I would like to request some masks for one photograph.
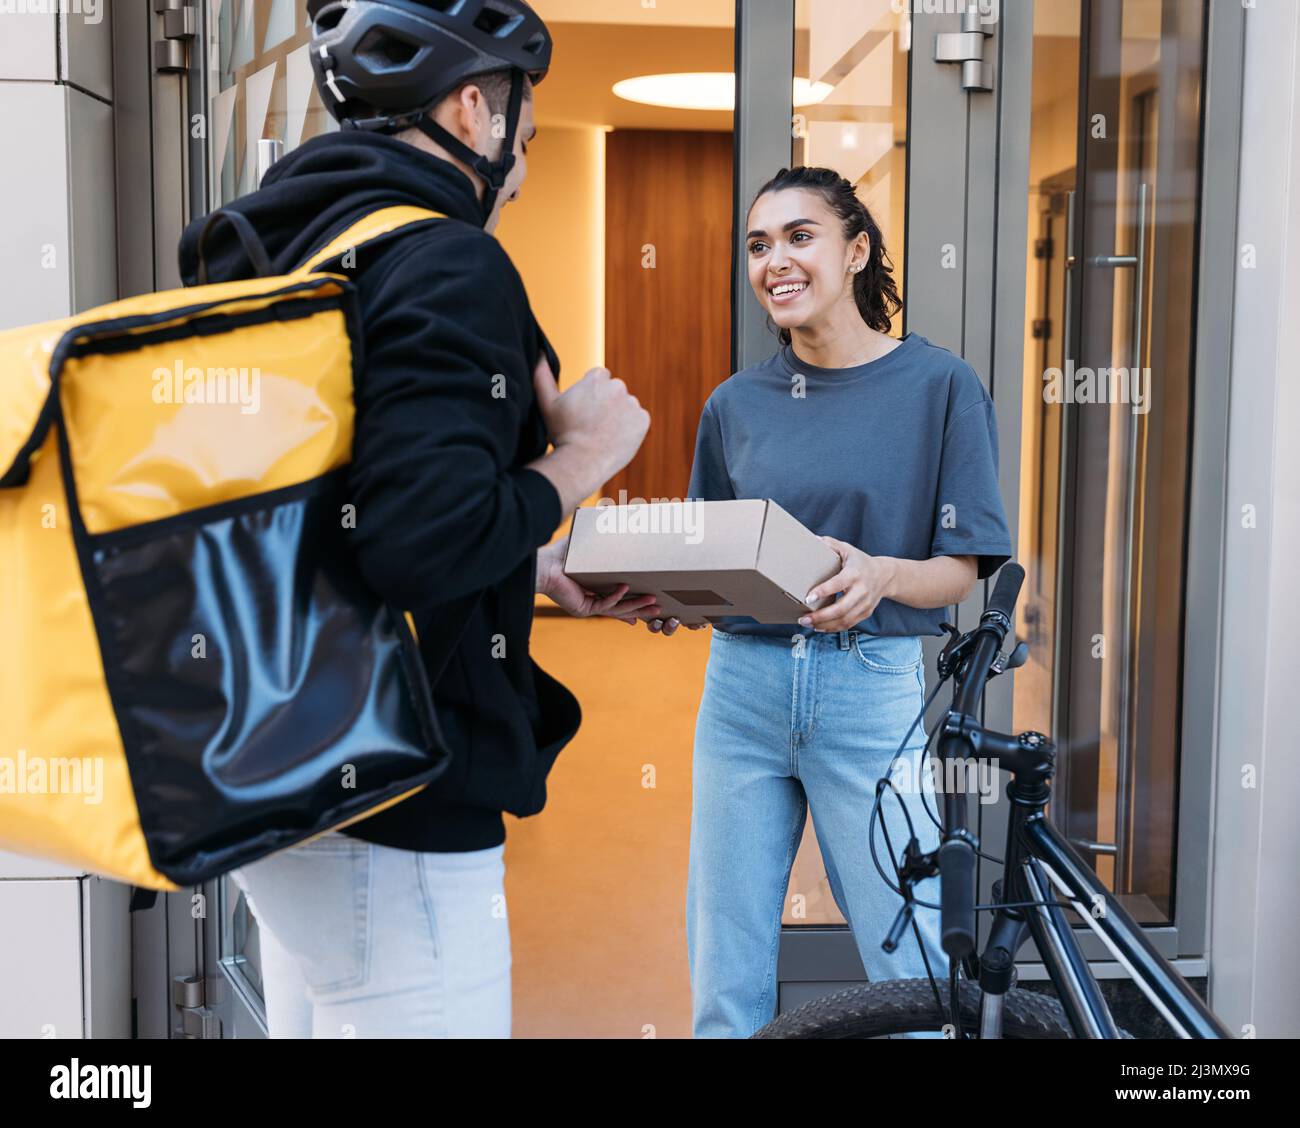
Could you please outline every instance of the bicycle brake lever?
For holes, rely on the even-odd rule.
[[[887,954],[891,954],[895,951],[907,928],[911,921],[914,912],[912,902],[909,897],[900,909],[886,937],[882,943],[882,950]]]
[[[1027,660],[1029,652],[1027,642],[1019,641],[1009,654],[1004,652],[999,653],[990,667],[989,678],[1005,672],[1006,670],[1018,668],[1024,665]]]
[[[936,666],[941,678],[945,681],[955,667],[956,660],[967,643],[967,636],[951,623],[943,622],[940,627],[948,632],[949,638],[938,656]]]
[[[911,889],[917,881],[938,874],[937,853],[921,854],[917,840],[914,836],[909,839],[903,853],[903,861],[898,873],[900,886],[903,891],[904,903],[896,916],[893,924],[882,944],[882,950],[889,955],[894,951],[911,921],[914,913]]]

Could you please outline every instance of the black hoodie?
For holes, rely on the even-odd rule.
[[[227,205],[248,217],[279,273],[288,272],[357,219],[381,207],[413,204],[450,217],[359,249],[351,275],[358,291],[364,338],[363,359],[355,386],[356,422],[349,486],[356,513],[354,541],[365,579],[389,604],[412,613],[452,765],[424,791],[342,832],[369,841],[411,850],[462,851],[492,847],[504,841],[503,810],[522,817],[542,810],[549,766],[580,724],[578,702],[529,657],[537,549],[547,542],[563,518],[559,496],[549,480],[524,465],[545,453],[547,438],[531,379],[543,351],[558,375],[559,362],[534,319],[521,278],[497,240],[483,230],[480,206],[468,177],[452,165],[395,138],[347,130],[316,137],[282,159],[267,173],[260,190]],[[250,276],[254,273],[229,223],[217,225],[204,246],[210,282]],[[199,219],[184,231],[179,265],[186,284],[196,283]]]

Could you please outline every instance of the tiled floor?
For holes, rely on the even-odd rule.
[[[514,1037],[690,1037],[690,1008],[683,912],[690,815],[690,770],[694,725],[709,645],[709,632],[680,630],[668,639],[615,621],[538,617],[531,646],[538,664],[571,688],[583,705],[584,721],[577,737],[561,754],[550,776],[548,806],[534,819],[507,821],[507,896],[514,956]]]

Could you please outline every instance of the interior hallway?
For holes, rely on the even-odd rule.
[[[708,653],[710,632],[681,629],[668,639],[611,619],[579,620],[541,615],[535,620],[532,651],[539,664],[573,691],[583,706],[583,723],[575,740],[561,753],[549,778],[547,805],[541,815],[520,821],[507,816],[506,888],[513,947],[514,1037],[690,1037],[690,1001],[685,942],[684,905],[690,817],[691,756],[695,719]]]

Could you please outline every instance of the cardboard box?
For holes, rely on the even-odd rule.
[[[748,616],[762,623],[792,623],[827,600],[809,606],[803,599],[809,590],[841,570],[839,554],[771,500],[687,501],[581,507],[576,512],[563,571],[588,590],[608,595],[621,581],[630,585],[630,594],[655,593],[666,615],[688,625],[715,621],[731,616]]]

